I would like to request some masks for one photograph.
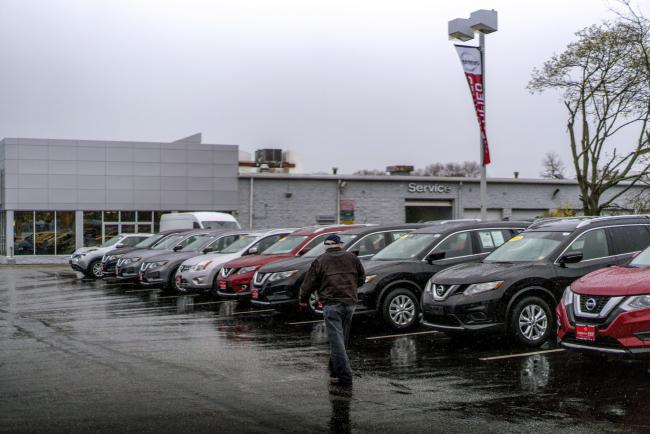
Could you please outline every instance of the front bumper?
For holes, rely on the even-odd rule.
[[[124,282],[133,281],[138,281],[139,277],[139,270],[142,263],[137,263],[129,264],[122,266],[116,266],[115,271],[115,276],[116,280]]]
[[[177,288],[181,290],[194,290],[203,291],[211,289],[212,285],[212,280],[208,271],[198,271],[187,270],[183,271],[176,271],[175,280]]]
[[[229,299],[246,299],[251,297],[253,272],[249,273],[232,275],[225,278],[218,276],[217,283],[215,290],[217,296],[224,298]]]
[[[268,306],[294,304],[298,305],[298,294],[300,285],[296,278],[288,278],[286,279],[269,283],[267,282],[260,286],[254,284],[252,292],[252,300],[253,304],[257,304],[263,306]]]
[[[82,272],[82,273],[87,271],[89,263],[82,257],[78,257],[76,258],[69,258],[68,262],[71,268],[76,271]]]
[[[607,319],[588,320],[583,318],[575,318],[572,312],[567,312],[567,307],[560,303],[556,308],[556,315],[558,323],[557,339],[561,346],[568,349],[589,352],[596,352],[609,354],[626,355],[650,354],[650,309],[643,309],[632,311],[614,310]],[[576,324],[583,325],[594,325],[596,332],[595,341],[584,340],[576,338]]]
[[[506,328],[506,322],[499,315],[500,301],[501,297],[494,293],[486,293],[468,297],[461,294],[453,295],[442,301],[434,301],[431,293],[424,292],[421,305],[422,317],[422,325],[437,330],[447,332],[503,332]]]
[[[116,267],[117,261],[109,261],[105,262],[102,262],[102,273],[104,278],[115,278],[116,276]]]

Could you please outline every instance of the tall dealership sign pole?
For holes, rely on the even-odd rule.
[[[485,34],[497,31],[497,12],[493,10],[479,10],[471,13],[469,19],[460,18],[448,21],[448,32],[450,39],[468,41],[474,38],[475,32],[479,32],[479,47],[472,46],[456,45],[456,49],[462,64],[469,86],[476,112],[480,135],[480,153],[481,171],[480,188],[481,220],[487,220],[487,193],[486,166],[491,162],[485,124]]]

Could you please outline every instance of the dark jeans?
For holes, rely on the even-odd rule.
[[[327,331],[330,349],[330,358],[329,365],[330,375],[339,379],[341,383],[352,383],[352,373],[346,349],[347,342],[348,342],[352,318],[355,306],[340,303],[338,304],[325,305],[322,309]]]

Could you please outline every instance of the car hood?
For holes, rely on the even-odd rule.
[[[299,257],[293,257],[281,260],[280,260],[264,266],[258,270],[263,273],[277,272],[295,270],[307,270],[311,264],[316,258],[314,257],[307,258]]]
[[[501,280],[507,280],[512,277],[521,277],[528,273],[532,277],[535,273],[535,269],[548,267],[547,263],[534,262],[512,263],[480,262],[459,264],[438,272],[435,276],[435,282],[443,284],[467,284],[487,282]]]
[[[134,251],[133,251],[128,254],[123,256],[123,258],[128,258],[139,257],[145,259],[156,256],[163,255],[167,253],[172,253],[172,250],[163,250],[143,249],[139,249]]]
[[[212,261],[211,265],[216,263],[221,264],[234,260],[240,257],[242,252],[234,253],[224,254],[214,253],[202,254],[188,259],[184,261],[182,265],[188,266],[192,266],[205,261]]]
[[[78,249],[73,252],[73,255],[85,254],[93,252],[102,253],[106,252],[109,249],[105,247],[104,248],[98,247],[85,247]]]
[[[571,284],[571,290],[579,294],[590,295],[615,296],[650,294],[650,269],[646,268],[618,267],[608,267],[588,274]]]
[[[226,268],[241,268],[251,266],[261,266],[273,262],[292,257],[292,255],[252,255],[243,257],[228,262],[223,266]]]
[[[362,261],[366,275],[377,275],[381,276],[398,272],[408,272],[413,269],[413,266],[418,264],[421,262],[415,258],[410,260],[370,260]]]
[[[116,249],[112,249],[105,252],[106,255],[123,255],[127,254],[141,250],[149,250],[147,249],[138,248],[132,247],[123,247],[125,248]]]

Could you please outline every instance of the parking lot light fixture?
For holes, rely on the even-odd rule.
[[[463,18],[456,18],[448,22],[448,35],[450,40],[459,40],[465,42],[473,39],[476,31],[479,33],[479,48],[481,55],[481,73],[483,81],[482,95],[484,104],[483,109],[485,119],[485,104],[486,86],[485,63],[486,59],[485,52],[485,34],[496,32],[498,29],[498,16],[497,11],[482,9],[471,13],[469,19]],[[483,221],[487,221],[487,189],[485,157],[485,142],[480,132],[479,134],[481,171],[480,178],[480,203],[481,207],[480,216]]]

